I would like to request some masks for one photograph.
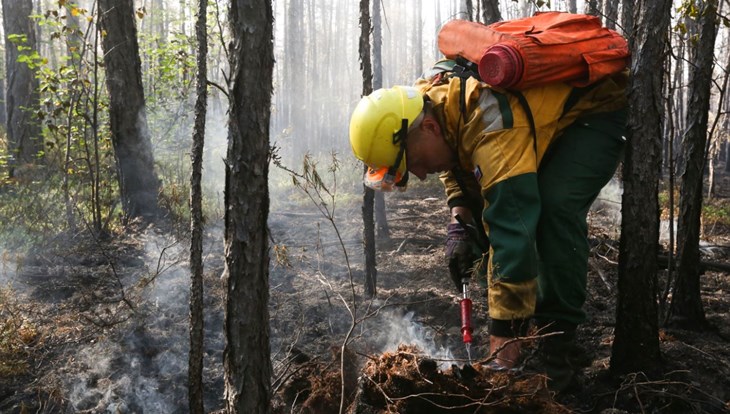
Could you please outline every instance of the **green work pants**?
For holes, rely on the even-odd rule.
[[[539,257],[538,291],[535,318],[538,322],[557,322],[561,324],[576,325],[585,321],[586,315],[582,308],[586,298],[587,272],[589,249],[587,237],[587,212],[603,187],[610,181],[623,155],[626,115],[626,110],[615,112],[591,115],[581,118],[571,125],[553,145],[543,159],[538,171],[538,179],[541,202],[541,212],[537,229],[537,245]]]

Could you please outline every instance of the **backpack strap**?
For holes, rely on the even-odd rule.
[[[533,136],[533,149],[537,155],[537,137],[536,128],[533,115],[531,110],[529,104],[523,94],[519,91],[511,91],[512,94],[517,98],[519,102],[526,114],[527,119]]]
[[[474,63],[460,56],[456,56],[455,63],[453,66],[453,74],[460,79],[459,104],[462,117],[465,117],[467,109],[466,102],[466,92],[465,83],[468,78],[473,77],[478,80],[481,81],[478,71],[478,66]]]

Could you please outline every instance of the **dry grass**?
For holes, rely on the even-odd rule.
[[[6,377],[23,375],[28,371],[29,361],[32,356],[33,350],[38,346],[42,339],[41,328],[33,320],[28,309],[20,303],[14,291],[9,287],[0,288],[0,377]]]

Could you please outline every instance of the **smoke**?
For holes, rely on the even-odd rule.
[[[414,318],[415,313],[411,311],[403,315],[393,312],[384,313],[383,318],[382,325],[388,328],[383,330],[383,335],[379,339],[383,344],[380,352],[390,352],[394,351],[402,344],[413,345],[424,351],[425,354],[438,361],[442,369],[448,368],[455,358],[451,350],[437,344],[436,336],[436,332],[417,322]]]
[[[188,317],[190,275],[187,262],[183,259],[187,254],[185,246],[148,231],[145,244],[147,272],[123,278],[129,294],[136,306],[129,319],[100,340],[81,348],[66,368],[71,374],[66,378],[69,406],[76,411],[126,413],[167,413],[187,411],[187,370],[189,347]],[[208,309],[206,324],[206,367],[213,372],[207,378],[211,395],[206,395],[206,405],[211,408],[218,404],[222,387],[222,360],[223,340],[220,323],[222,316],[216,315],[219,311]]]
[[[590,210],[601,215],[602,220],[606,220],[608,225],[615,229],[617,235],[620,231],[621,219],[621,206],[623,190],[620,181],[614,178],[603,188]],[[670,221],[662,219],[659,226],[659,242],[668,242],[670,234]],[[675,217],[673,225],[673,231],[676,238],[677,230],[677,222]]]
[[[619,180],[614,177],[601,191],[591,207],[591,211],[600,215],[601,219],[607,226],[616,230],[616,235],[620,231],[621,219],[621,204],[623,189]]]
[[[17,260],[19,258],[3,246],[0,246],[0,287],[10,284],[10,285],[14,284],[17,280],[18,263]]]

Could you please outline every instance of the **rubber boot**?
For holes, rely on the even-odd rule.
[[[559,332],[564,332],[560,334],[551,335],[541,339],[538,345],[538,351],[537,355],[541,368],[545,373],[548,378],[548,388],[552,391],[559,393],[578,386],[580,382],[578,379],[581,365],[581,360],[584,353],[576,344],[575,339],[575,325],[560,323],[546,326],[540,333],[545,334]]]
[[[570,357],[570,349],[573,348],[572,339],[562,338],[560,336],[545,338],[540,346],[538,356],[542,366],[548,379],[547,385],[550,390],[559,393],[565,391],[573,385],[577,371],[571,362]]]

